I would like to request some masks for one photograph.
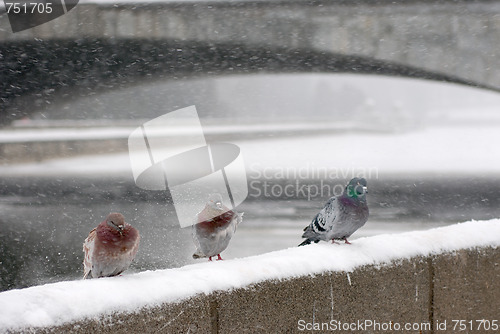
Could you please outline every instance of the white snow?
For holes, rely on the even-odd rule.
[[[387,265],[396,260],[477,247],[500,247],[500,219],[487,221],[474,221],[423,231],[417,231],[398,234],[387,234],[357,239],[352,245],[323,243],[302,247],[296,247],[252,257],[216,262],[206,262],[173,269],[142,272],[113,278],[61,282],[0,293],[0,331],[30,327],[51,326],[119,311],[136,311],[145,306],[152,306],[167,302],[176,302],[201,293],[208,294],[214,291],[245,287],[251,284],[274,279],[280,280],[295,277],[318,274],[327,271],[352,271],[360,266],[376,264]]]
[[[397,173],[417,174],[464,173],[499,173],[500,151],[497,144],[500,139],[500,130],[496,127],[479,126],[475,127],[460,126],[456,127],[431,127],[404,133],[378,134],[358,132],[341,135],[334,135],[311,137],[302,137],[238,143],[248,167],[256,172],[265,169],[270,171],[274,168],[279,171],[283,166],[307,169],[311,175],[315,171],[327,168],[344,174],[361,173],[365,176],[377,177],[383,175],[393,175]]]

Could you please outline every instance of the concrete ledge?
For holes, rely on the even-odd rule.
[[[213,306],[212,297],[199,295],[182,302],[177,303],[165,304],[161,306],[146,308],[136,313],[118,313],[89,320],[81,321],[51,328],[36,329],[37,333],[149,333],[211,333],[212,328],[217,324],[217,319],[212,317],[213,313]],[[27,331],[35,330],[32,328]]]
[[[433,319],[440,322],[444,320],[461,319],[474,321],[483,319],[500,321],[500,248],[492,249],[488,248],[473,250],[461,250],[449,256],[437,256],[432,258],[432,266],[433,288],[432,293]],[[477,331],[477,323],[471,332]]]
[[[417,257],[381,267],[372,265],[363,267],[350,272],[330,272],[315,276],[309,276],[284,280],[272,280],[233,290],[196,296],[179,303],[167,303],[156,307],[146,308],[136,313],[120,313],[91,320],[81,321],[57,327],[43,329],[43,333],[132,333],[284,333],[309,332],[300,328],[315,323],[319,326],[327,322],[331,327],[363,322],[363,332],[401,332],[376,328],[392,323],[393,328],[399,325],[420,326],[423,334],[437,331],[436,324],[447,322],[448,330],[438,332],[453,333],[452,320],[463,320],[497,319],[500,306],[500,248],[477,248],[426,257]]]
[[[64,282],[21,290],[0,293],[0,328],[12,333],[22,332],[55,333],[283,333],[335,331],[373,333],[411,332],[432,333],[453,333],[453,320],[473,321],[474,329],[480,325],[476,320],[486,319],[491,324],[499,322],[498,313],[500,306],[500,219],[484,222],[470,222],[432,230],[358,239],[352,246],[323,244],[289,249],[248,258],[214,263],[203,263],[165,271],[147,272],[117,278],[82,281]],[[15,320],[30,323],[53,323],[48,326],[26,326],[12,321],[14,315],[35,314],[34,320]],[[18,305],[20,300],[26,300],[26,305]]]

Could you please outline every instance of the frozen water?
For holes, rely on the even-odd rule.
[[[340,178],[347,178],[356,173],[374,173],[373,177],[400,174],[417,174],[472,173],[476,174],[487,173],[500,174],[498,166],[500,155],[497,144],[500,139],[500,132],[496,126],[483,125],[474,127],[464,126],[448,127],[438,126],[401,133],[381,133],[377,134],[360,131],[353,133],[298,137],[287,137],[232,141],[240,147],[248,171],[268,175],[274,175],[273,169],[280,170],[306,169],[307,177],[311,177],[311,172],[316,169],[322,170],[329,169],[338,172]],[[44,176],[64,175],[77,176],[106,174],[127,176],[132,174],[127,152],[97,156],[90,156],[50,160],[29,164],[16,164],[0,166],[0,174],[4,176]]]

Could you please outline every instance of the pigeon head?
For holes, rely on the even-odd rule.
[[[345,193],[350,197],[353,198],[364,197],[367,192],[367,183],[366,179],[362,178],[358,178],[356,177],[352,179],[351,179],[346,187]]]
[[[122,234],[123,231],[125,226],[125,223],[123,215],[119,213],[111,213],[107,216],[106,220],[106,224],[121,234]]]
[[[223,210],[222,197],[220,194],[216,193],[215,194],[211,194],[209,197],[207,205],[211,208],[215,210]]]

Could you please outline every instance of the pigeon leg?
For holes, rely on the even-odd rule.
[[[343,239],[345,242],[345,244],[352,244],[346,239],[348,238],[343,238]]]
[[[217,254],[218,258],[215,260],[219,261],[217,260],[223,260],[220,255],[221,254]]]
[[[332,241],[332,244],[337,244],[334,239],[330,240]]]
[[[210,255],[209,260],[210,261],[212,261],[212,257]]]

